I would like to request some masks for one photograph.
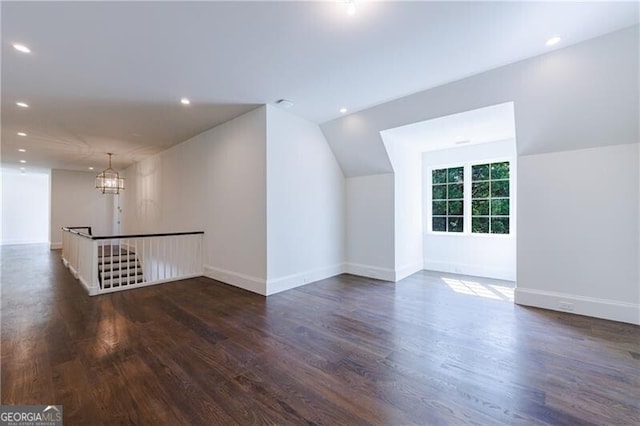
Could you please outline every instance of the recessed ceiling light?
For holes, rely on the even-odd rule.
[[[552,46],[558,44],[561,40],[562,39],[558,36],[555,36],[548,39],[545,44],[548,46]]]
[[[340,108],[339,112],[343,114],[347,112],[347,109],[343,107],[344,108]]]
[[[16,105],[23,108],[27,108],[30,106],[24,102],[16,102]]]
[[[14,49],[24,53],[31,53],[31,50],[26,46],[22,44],[16,43],[13,44]]]
[[[28,135],[27,134],[23,132],[18,132],[17,135],[20,136],[24,137]]]
[[[22,149],[18,149],[18,151],[23,153],[27,151],[26,150],[21,148]]]
[[[88,167],[89,170],[94,170],[94,167]]]
[[[188,105],[190,104],[190,100],[188,98],[184,97],[182,98],[181,98],[180,102],[182,102],[180,103],[184,105]]]
[[[352,16],[356,14],[356,9],[355,0],[346,0],[346,12],[348,16]]]
[[[20,160],[20,163],[24,163],[22,164],[26,163],[26,160]]]

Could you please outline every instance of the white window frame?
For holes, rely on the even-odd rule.
[[[423,207],[425,212],[423,225],[426,233],[440,236],[463,237],[467,237],[471,236],[481,238],[515,238],[515,222],[514,218],[515,206],[515,201],[514,192],[516,165],[515,158],[510,156],[492,157],[491,158],[468,161],[454,162],[428,166],[426,169],[427,172],[423,179],[424,195],[425,193]],[[472,166],[486,164],[498,163],[501,162],[509,162],[509,234],[475,233],[471,232],[472,220],[472,196],[471,192],[472,184],[471,176]],[[463,194],[463,204],[464,208],[463,219],[463,232],[433,231],[432,213],[433,209],[432,202],[432,175],[434,170],[447,169],[457,167],[463,167],[464,171],[463,183],[464,187]]]

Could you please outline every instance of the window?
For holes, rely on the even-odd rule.
[[[435,232],[449,232],[464,233],[465,231],[477,234],[510,234],[510,165],[509,161],[470,165],[437,169],[432,170],[431,187],[432,191],[431,204],[431,230]],[[465,205],[467,212],[465,216]]]
[[[464,167],[457,167],[453,168],[432,170],[432,230],[443,232],[463,232],[464,228]]]
[[[473,233],[509,234],[509,216],[510,212],[509,199],[509,162],[473,165],[471,169],[471,176],[472,180],[471,187],[471,208],[472,220],[471,229]]]

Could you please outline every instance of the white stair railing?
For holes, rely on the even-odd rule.
[[[193,232],[115,236],[92,236],[90,229],[88,233],[80,231],[78,227],[63,229],[63,240],[62,257],[65,264],[87,289],[90,295],[94,295],[174,281],[203,275],[203,232]]]

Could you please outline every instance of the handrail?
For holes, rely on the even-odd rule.
[[[176,236],[185,235],[204,234],[204,231],[191,231],[187,232],[162,233],[150,234],[129,234],[125,235],[103,236],[91,236],[90,238],[94,240],[115,239],[134,238],[153,237]]]
[[[87,229],[88,231],[88,235],[91,236],[92,234],[92,227],[90,226],[74,226],[72,227],[64,227],[61,229],[66,230],[71,232],[71,231],[79,229]],[[80,234],[77,230],[75,233],[79,233]]]
[[[182,232],[166,233],[144,234],[129,234],[121,235],[99,236],[95,236],[91,235],[91,227],[64,227],[61,229],[78,235],[92,240],[118,239],[133,238],[155,237],[176,236],[185,235],[204,234],[204,231],[196,231]],[[77,231],[76,229],[86,229],[89,228],[89,234]]]
[[[185,279],[204,275],[203,257],[204,243],[204,231],[102,236],[93,236],[91,227],[62,227],[62,260],[72,273],[86,288],[90,296]]]

